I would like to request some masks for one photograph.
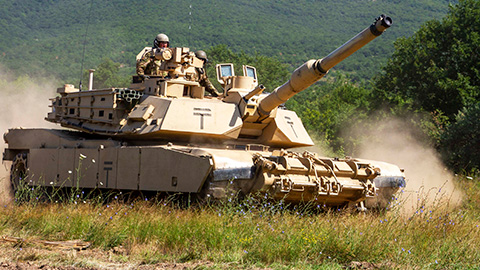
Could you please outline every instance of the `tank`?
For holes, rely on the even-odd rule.
[[[12,161],[11,180],[14,190],[23,184],[54,187],[190,193],[203,197],[223,198],[231,192],[242,194],[258,194],[277,200],[295,203],[308,201],[330,206],[358,205],[363,208],[365,200],[372,206],[379,199],[388,198],[406,183],[402,168],[392,164],[348,157],[342,158],[328,158],[309,151],[295,151],[290,148],[310,146],[314,144],[296,113],[284,108],[283,103],[322,78],[331,68],[381,34],[392,24],[391,18],[382,15],[372,24],[323,59],[308,61],[295,70],[287,82],[268,94],[258,81],[255,67],[243,66],[243,75],[235,75],[233,64],[216,64],[217,78],[224,91],[218,96],[207,95],[200,79],[204,62],[186,47],[143,49],[137,57],[137,62],[146,51],[161,62],[162,76],[134,76],[129,88],[92,89],[91,77],[89,89],[82,91],[69,84],[57,89],[58,96],[52,99],[51,111],[45,119],[69,129],[9,129],[3,138],[8,145],[3,156],[3,161]]]

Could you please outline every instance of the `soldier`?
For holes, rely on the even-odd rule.
[[[167,35],[161,33],[156,36],[152,50],[145,52],[141,59],[136,63],[137,74],[144,79],[144,78],[148,78],[148,75],[153,75],[164,76],[164,77],[168,75],[168,72],[164,70],[159,70],[163,61],[155,59],[154,50],[160,48],[167,48],[169,45],[169,39]]]
[[[217,97],[222,94],[220,93],[219,93],[213,85],[208,78],[205,68],[206,64],[208,61],[207,56],[205,52],[201,50],[195,52],[196,57],[204,61],[204,67],[198,68],[196,68],[197,71],[199,75],[199,84],[203,87],[205,87],[205,90],[210,93],[213,97]]]

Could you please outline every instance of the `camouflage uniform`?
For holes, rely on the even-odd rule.
[[[168,75],[168,72],[160,69],[161,65],[163,61],[161,60],[156,60],[154,57],[153,50],[149,50],[151,51],[147,51],[137,63],[136,68],[138,76],[139,75],[151,75],[164,76],[164,77]]]
[[[210,93],[213,97],[217,97],[222,94],[220,93],[219,93],[210,81],[208,77],[204,68],[197,68],[197,69],[199,76],[198,83],[203,87],[205,87],[205,90]]]

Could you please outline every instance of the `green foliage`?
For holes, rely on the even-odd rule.
[[[391,44],[397,37],[410,35],[426,20],[443,16],[447,11],[447,3],[455,0],[409,1],[357,1],[345,0],[311,1],[307,0],[293,1],[226,1],[220,2],[203,0],[193,1],[179,0],[173,5],[166,1],[147,0],[140,3],[131,0],[105,1],[30,1],[22,0],[14,1],[0,0],[0,63],[20,74],[43,70],[68,83],[78,82],[82,74],[81,67],[83,61],[85,70],[95,67],[106,57],[118,63],[130,74],[134,73],[135,56],[143,47],[152,45],[153,38],[161,31],[169,35],[172,46],[186,46],[194,50],[205,49],[218,44],[225,44],[234,52],[244,51],[253,55],[257,53],[271,57],[278,57],[293,68],[312,58],[318,59],[324,56],[370,24],[376,16],[384,13],[392,16],[395,25],[378,40],[337,67],[351,74],[352,78],[370,78],[386,60],[393,50]],[[85,59],[81,58],[85,48]]]
[[[480,102],[472,106],[464,109],[456,115],[456,122],[449,126],[443,134],[442,133],[440,148],[443,152],[444,158],[449,164],[453,168],[457,171],[463,171],[470,172],[476,170],[480,170]]]
[[[395,51],[383,73],[375,79],[375,93],[379,100],[384,100],[409,110],[424,110],[430,112],[440,111],[450,118],[453,118],[455,114],[465,106],[471,105],[480,99],[480,70],[478,66],[480,59],[480,1],[468,0],[461,0],[459,4],[451,7],[448,15],[442,21],[434,20],[425,23],[411,38],[401,38],[395,42]]]
[[[120,75],[120,64],[114,62],[108,58],[104,58],[100,64],[96,68],[94,74],[93,89],[98,89],[116,87],[128,87],[130,80],[130,76],[124,76]],[[83,77],[83,85],[87,86],[88,82],[88,75],[89,77],[88,71],[85,71]]]

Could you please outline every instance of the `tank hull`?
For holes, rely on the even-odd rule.
[[[14,188],[21,183],[36,186],[141,191],[192,193],[208,197],[221,198],[233,193],[251,194],[249,193],[268,194],[269,198],[295,203],[309,201],[324,205],[347,205],[378,197],[382,190],[396,190],[404,184],[403,174],[396,166],[389,164],[390,178],[383,181],[380,176],[382,168],[373,162],[351,159],[341,160],[337,159],[321,158],[315,154],[306,152],[302,154],[280,150],[269,151],[268,147],[260,145],[174,145],[168,142],[152,141],[122,141],[109,138],[92,137],[88,134],[63,130],[39,129],[11,129],[3,136],[9,147],[4,152],[4,161],[13,161],[11,174],[11,178]]]

